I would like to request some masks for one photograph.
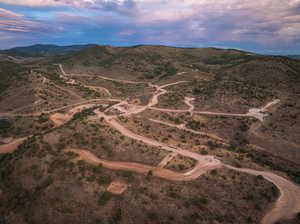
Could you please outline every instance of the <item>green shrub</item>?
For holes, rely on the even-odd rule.
[[[99,205],[103,205],[107,204],[110,199],[112,198],[112,194],[109,192],[106,191],[102,193],[99,198],[98,203]]]

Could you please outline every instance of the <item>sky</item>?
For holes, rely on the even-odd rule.
[[[124,46],[142,44],[169,45],[183,47],[209,47],[232,48],[268,54],[300,54],[300,0],[0,0],[0,49],[5,49],[17,46],[25,46],[35,44],[53,44],[64,45],[93,43],[102,44],[109,44],[115,46]]]

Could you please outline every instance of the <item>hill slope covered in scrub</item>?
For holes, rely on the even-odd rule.
[[[6,55],[0,57],[1,84],[0,103],[0,223],[18,224],[47,223],[51,224],[74,223],[219,223],[299,223],[300,179],[300,105],[299,101],[300,87],[300,61],[285,57],[260,55],[236,50],[226,50],[213,48],[201,49],[152,46],[116,47],[95,45],[73,52],[52,56],[52,50],[43,57],[35,58],[16,58]]]

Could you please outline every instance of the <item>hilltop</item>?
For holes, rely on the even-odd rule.
[[[288,55],[289,58],[296,59],[300,59],[300,55]]]
[[[23,47],[17,47],[5,50],[0,50],[0,54],[6,54],[11,56],[26,57],[40,57],[52,55],[63,54],[69,53],[75,51],[81,50],[87,47],[92,46],[91,44],[87,45],[76,45],[66,46],[48,45],[38,44],[36,45],[29,46]]]

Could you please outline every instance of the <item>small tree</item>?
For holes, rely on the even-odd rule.
[[[146,177],[147,180],[150,180],[153,175],[153,171],[151,170],[149,170]]]

